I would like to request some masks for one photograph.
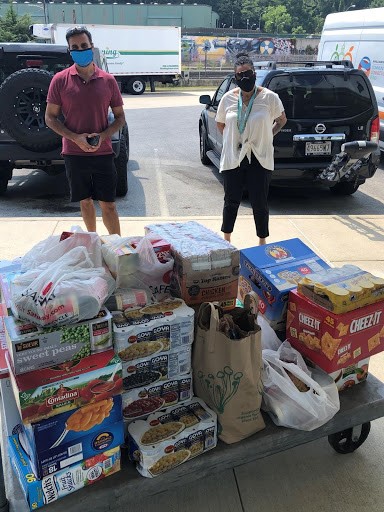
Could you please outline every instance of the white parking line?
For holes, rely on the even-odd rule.
[[[170,215],[168,207],[166,195],[162,177],[161,170],[160,160],[158,154],[158,150],[156,147],[154,150],[154,161],[155,167],[156,181],[159,199],[160,215],[167,217]]]

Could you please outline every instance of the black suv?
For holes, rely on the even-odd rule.
[[[257,85],[263,86],[277,93],[283,103],[288,122],[274,138],[275,158],[275,169],[272,175],[272,186],[283,186],[309,185],[325,183],[321,179],[322,171],[330,165],[335,155],[341,154],[345,144],[354,141],[370,141],[378,143],[379,133],[379,121],[377,104],[371,84],[364,72],[353,68],[350,61],[314,62],[303,62],[305,63],[269,62],[255,63]],[[226,92],[236,87],[233,74],[229,74],[218,88],[212,99],[207,95],[200,96],[200,103],[207,105],[201,114],[199,122],[200,144],[200,157],[203,164],[214,164],[218,169],[222,147],[222,136],[216,126],[215,118],[219,101]],[[348,173],[328,183],[332,191],[341,195],[352,195],[366,179],[374,175],[380,160],[380,151],[376,148],[368,157],[359,162],[358,171],[355,175]]]
[[[34,43],[0,43],[0,196],[7,191],[8,181],[12,179],[13,169],[22,168],[41,169],[51,176],[64,171],[64,162],[61,155],[61,138],[45,125],[46,99],[50,82],[54,74],[72,65],[73,62],[65,46]],[[112,142],[118,179],[117,184],[117,196],[123,196],[128,192],[127,167],[129,156],[129,136],[127,124],[123,129],[113,135]],[[96,65],[107,70],[105,59],[101,58],[99,51],[95,48],[94,57]],[[110,111],[109,122],[113,122],[113,113]]]

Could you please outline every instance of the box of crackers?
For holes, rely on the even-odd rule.
[[[384,350],[384,301],[368,305],[343,314],[335,314],[318,305],[313,303],[293,290],[289,295],[286,330],[287,340],[304,356],[328,373],[335,372],[352,365],[361,360],[367,358]]]
[[[328,264],[317,255],[298,238],[288,240],[240,250],[240,272],[238,294],[238,298],[242,303],[246,295],[253,291],[259,296],[258,308],[275,330],[285,330],[288,295],[289,291],[297,287],[298,282],[305,276],[329,268]]]
[[[342,267],[334,268],[319,272],[308,276],[299,281],[297,288],[299,293],[307,297],[313,302],[335,313],[344,313],[364,306],[370,304],[384,300],[384,279],[373,275],[365,271],[354,265],[343,265]]]

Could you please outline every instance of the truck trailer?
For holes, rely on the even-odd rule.
[[[177,84],[181,70],[181,27],[165,26],[138,26],[116,25],[86,24],[85,26],[91,33],[94,46],[99,48],[107,63],[109,72],[114,75],[121,88],[122,92],[137,95],[144,93],[148,82],[154,92],[154,82]],[[34,24],[31,28],[31,33],[35,39],[67,46],[66,35],[67,30],[73,27],[73,24]]]

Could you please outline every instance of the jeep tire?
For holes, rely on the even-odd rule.
[[[0,102],[1,106],[0,115],[0,124],[5,127],[10,136],[14,138],[20,145],[29,150],[36,151],[43,151],[52,150],[60,146],[61,142],[61,137],[45,125],[45,114],[48,89],[52,78],[52,74],[44,70],[31,68],[17,71],[4,80],[0,87]]]
[[[114,159],[117,174],[116,197],[122,197],[126,195],[128,191],[128,184],[127,169],[128,159],[126,139],[123,133],[120,140],[120,151],[118,156]]]

